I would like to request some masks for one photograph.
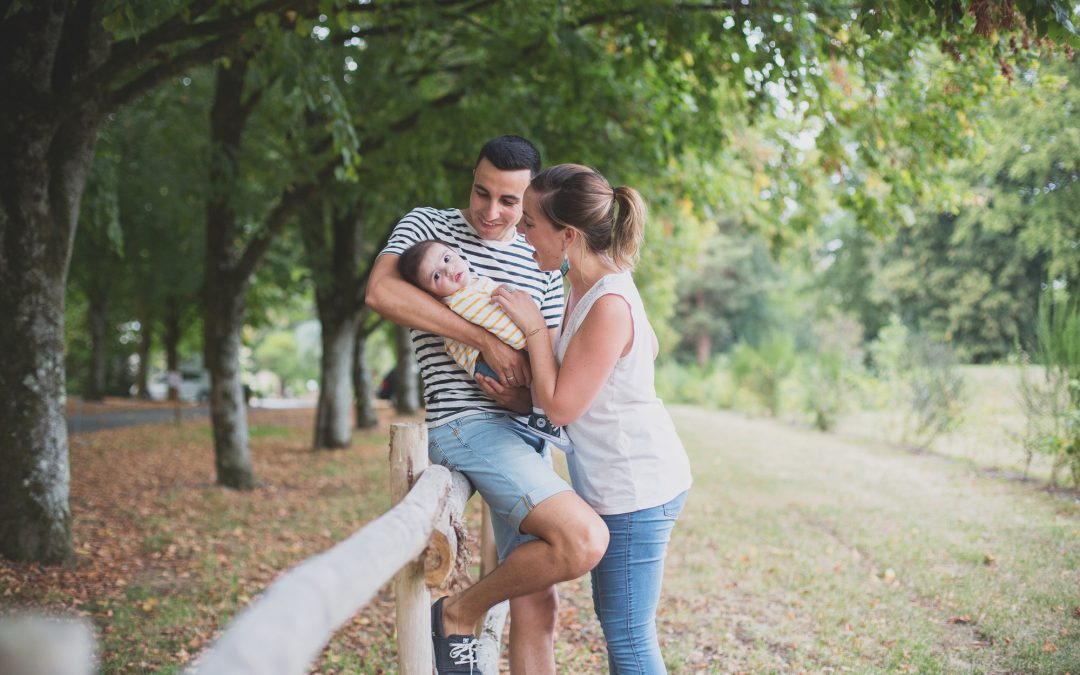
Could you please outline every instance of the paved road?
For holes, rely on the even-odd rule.
[[[79,412],[76,405],[76,412],[69,415],[67,421],[69,434],[73,434],[111,428],[173,421],[176,411],[170,407],[120,410],[92,413]],[[254,399],[251,409],[290,409],[315,407],[311,400],[276,398]],[[209,411],[205,404],[195,407],[183,407],[182,412],[184,420],[206,417]]]
[[[137,410],[124,410],[96,413],[81,413],[77,412],[68,416],[67,421],[69,434],[94,431],[110,428],[173,421],[176,412],[171,408],[148,408]],[[208,416],[208,406],[202,406],[198,407],[186,407],[182,409],[184,419],[190,419]]]

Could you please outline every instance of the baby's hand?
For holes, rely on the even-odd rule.
[[[526,292],[513,289],[505,285],[501,285],[493,291],[491,296],[492,300],[503,309],[524,333],[529,334],[534,327],[544,327],[545,323],[539,307],[530,295]]]

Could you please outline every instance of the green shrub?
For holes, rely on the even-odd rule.
[[[830,351],[802,358],[796,371],[800,387],[802,409],[811,415],[814,426],[821,431],[828,431],[834,427],[837,417],[844,407],[846,397],[843,354]]]
[[[929,447],[937,437],[956,428],[961,423],[963,408],[963,380],[956,368],[956,356],[948,345],[935,341],[920,333],[910,331],[894,315],[870,347],[873,362],[884,404],[901,412],[902,419],[898,441],[907,446],[924,449]]]
[[[1026,453],[1029,467],[1034,452],[1043,453],[1053,457],[1051,482],[1057,484],[1060,471],[1069,469],[1074,486],[1080,486],[1080,302],[1054,296],[1051,290],[1040,301],[1035,334],[1036,342],[1033,356],[1035,361],[1043,366],[1038,377],[1025,357],[1020,385],[1020,395],[1027,422],[1023,445]]]
[[[796,359],[795,342],[791,335],[773,332],[765,337],[756,348],[746,343],[740,343],[731,351],[731,369],[736,390],[744,390],[750,393],[774,416],[778,416],[781,409],[781,384],[794,368]]]
[[[658,396],[666,402],[699,405],[712,408],[732,408],[733,386],[726,359],[722,356],[716,356],[704,370],[695,364],[684,364],[673,360],[658,364],[656,369],[655,384]]]
[[[793,402],[810,420],[816,428],[822,431],[830,431],[835,425],[838,417],[857,397],[862,387],[862,380],[864,352],[861,346],[862,338],[861,326],[855,318],[839,313],[834,313],[815,322],[812,328],[812,343],[800,356],[792,378],[793,392]]]

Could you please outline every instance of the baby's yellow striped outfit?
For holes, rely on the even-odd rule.
[[[510,347],[519,350],[526,346],[526,337],[505,311],[491,300],[491,294],[499,285],[487,277],[478,277],[469,284],[442,300],[450,309],[467,320],[488,330]],[[473,377],[480,351],[472,346],[449,338],[445,338],[446,349],[453,359]]]

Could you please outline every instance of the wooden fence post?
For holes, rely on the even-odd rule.
[[[485,500],[482,504],[482,515],[480,544],[481,552],[481,577],[485,576],[495,569],[498,564],[496,548],[492,523],[491,519],[492,515],[488,505]]]
[[[430,596],[425,581],[425,572],[422,558],[407,563],[394,578],[394,593],[396,608],[398,648],[398,672],[402,675],[430,675],[433,670],[433,660],[430,619]],[[396,423],[391,426],[390,453],[390,485],[392,505],[401,501],[408,493],[413,484],[427,465],[427,430],[425,424],[409,423]]]

